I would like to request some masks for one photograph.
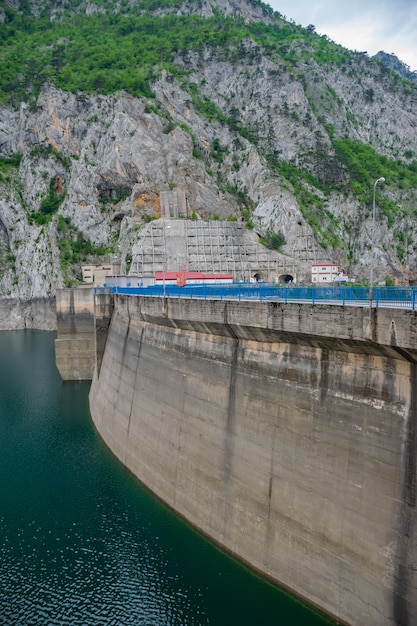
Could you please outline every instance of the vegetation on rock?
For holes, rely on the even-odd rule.
[[[381,275],[399,278],[406,264],[411,268],[414,236],[417,230],[417,141],[411,129],[416,125],[417,86],[364,53],[348,50],[316,32],[313,25],[304,28],[284,18],[260,0],[242,0],[240,11],[224,16],[223,3],[185,0],[94,1],[70,0],[64,5],[52,2],[18,3],[17,9],[0,2],[0,58],[3,70],[0,77],[2,151],[0,155],[0,184],[7,203],[7,215],[0,214],[0,246],[6,269],[1,280],[10,292],[23,234],[17,236],[11,225],[16,207],[22,208],[19,220],[27,220],[30,228],[41,228],[46,244],[56,230],[61,272],[66,282],[75,279],[81,259],[109,254],[125,216],[134,213],[129,204],[136,184],[144,185],[152,197],[181,185],[190,199],[190,217],[235,218],[239,213],[248,228],[259,230],[267,247],[288,253],[296,249],[301,225],[314,241],[305,257],[337,260],[353,274],[364,272],[370,247],[370,221],[375,179],[385,177],[384,188],[379,187],[376,225]],[[144,103],[142,112],[120,111],[121,94]],[[156,165],[151,170],[137,154],[144,142]],[[55,110],[54,89],[69,95]],[[150,220],[158,214],[155,203],[142,214]],[[137,128],[143,124],[141,139],[136,140]]]

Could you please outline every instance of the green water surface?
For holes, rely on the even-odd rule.
[[[319,626],[332,623],[249,571],[198,534],[151,495],[114,459],[93,428],[88,411],[89,383],[63,383],[55,367],[54,334],[36,331],[0,332],[0,624],[6,626],[91,625],[138,626],[229,625]]]

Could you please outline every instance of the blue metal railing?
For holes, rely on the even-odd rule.
[[[415,310],[417,305],[417,287],[372,287],[372,303],[370,299],[370,287],[340,286],[282,286],[266,283],[233,283],[228,284],[211,285],[191,284],[181,287],[174,285],[155,285],[142,288],[122,287],[111,287],[95,288],[95,293],[115,293],[131,295],[184,298],[193,299],[232,300],[246,300],[288,302],[321,303],[344,305],[403,308]]]

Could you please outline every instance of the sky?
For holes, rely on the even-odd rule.
[[[367,53],[371,56],[382,50],[387,53],[393,53],[413,71],[417,71],[417,0],[265,0],[271,7],[285,17],[305,27],[310,24],[314,25],[318,34],[327,36],[335,42],[349,49]]]

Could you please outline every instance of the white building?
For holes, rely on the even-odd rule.
[[[83,283],[90,284],[94,284],[97,286],[102,286],[106,281],[106,277],[111,276],[115,276],[120,274],[120,263],[107,263],[109,264],[98,265],[86,265],[82,266],[82,279]]]
[[[312,283],[325,283],[329,284],[336,283],[344,283],[348,281],[348,276],[338,265],[330,263],[323,263],[319,264],[313,264],[311,269]]]
[[[103,286],[106,287],[136,288],[143,288],[154,285],[155,281],[154,277],[147,276],[121,275],[116,276],[106,276]]]

